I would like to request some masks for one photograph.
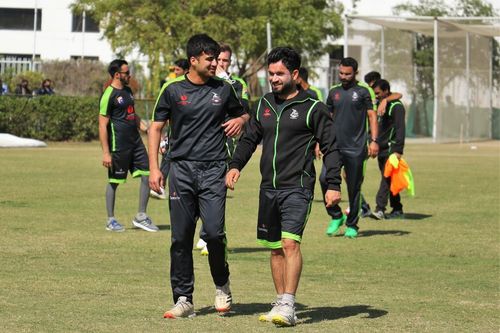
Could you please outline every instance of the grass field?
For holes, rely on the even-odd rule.
[[[100,163],[101,153],[98,143],[50,143],[47,149],[0,149],[0,210],[3,220],[0,224],[0,332],[267,332],[275,329],[273,325],[257,322],[258,314],[267,311],[274,296],[268,261],[268,252],[256,245],[255,238],[259,176],[257,153],[245,169],[235,191],[228,198],[227,221],[234,314],[219,318],[212,309],[214,292],[206,258],[194,251],[196,280],[195,301],[197,317],[183,320],[165,320],[161,315],[172,303],[169,281],[169,256],[170,232],[166,201],[150,200],[149,213],[162,230],[154,234],[131,228],[131,220],[137,208],[138,180],[130,181],[118,190],[116,217],[127,226],[127,232],[116,234],[105,231],[104,193],[106,174]],[[378,221],[367,218],[360,221],[360,237],[355,240],[324,236],[328,218],[322,206],[319,185],[303,243],[304,268],[297,297],[299,325],[288,330],[296,332],[500,332],[500,241],[500,142],[476,143],[476,150],[465,144],[432,145],[408,143],[406,157],[414,173],[417,193],[415,198],[402,197],[407,215],[404,220]],[[379,177],[375,161],[369,161],[363,192],[373,206]]]

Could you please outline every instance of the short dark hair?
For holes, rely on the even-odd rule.
[[[372,87],[374,90],[377,86],[378,87],[383,91],[389,91],[390,93],[390,85],[388,81],[383,79],[376,80]]]
[[[379,72],[375,71],[372,71],[368,73],[364,76],[364,79],[365,83],[369,84],[369,83],[377,81],[381,79],[381,75]]]
[[[198,34],[191,36],[187,43],[186,52],[188,59],[192,57],[197,57],[204,53],[213,56],[217,57],[220,52],[220,46],[216,41],[206,34]]]
[[[220,52],[229,52],[230,54],[230,56],[232,56],[232,52],[233,53],[231,48],[228,44],[220,43]]]
[[[299,77],[306,82],[308,81],[308,74],[309,76],[307,68],[303,67],[300,67],[299,70]]]
[[[179,67],[186,71],[189,70],[189,61],[186,59],[179,59],[174,62],[174,65]]]
[[[121,67],[124,65],[128,65],[127,61],[126,61],[122,59],[115,59],[109,64],[108,68],[108,72],[112,78],[113,76],[114,78],[114,74],[120,71]]]
[[[354,58],[350,57],[346,57],[342,59],[341,58],[340,65],[341,65],[345,67],[352,67],[354,72],[356,72],[358,69],[358,63]]]
[[[282,61],[286,68],[291,72],[300,68],[301,62],[301,57],[293,48],[287,47],[277,47],[272,49],[270,53],[268,54],[267,59],[267,64],[268,66],[273,63],[278,63],[276,62]]]

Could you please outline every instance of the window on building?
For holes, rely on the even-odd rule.
[[[83,60],[94,61],[98,61],[99,59],[99,57],[97,56],[85,56],[84,55]],[[82,58],[81,56],[73,55],[71,56],[71,60],[81,60]]]
[[[85,18],[85,32],[99,32],[99,23],[94,20],[89,13],[86,13]],[[72,32],[82,32],[83,18],[83,14],[76,14],[74,13],[72,17]]]
[[[27,8],[0,8],[0,29],[9,30],[34,30],[35,14],[35,10]],[[36,13],[36,30],[39,31],[41,30],[42,20],[42,10],[37,8]]]

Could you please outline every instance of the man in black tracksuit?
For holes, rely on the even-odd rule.
[[[258,320],[271,322],[283,326],[294,326],[296,321],[294,306],[296,292],[302,267],[300,245],[312,202],[315,182],[314,151],[316,140],[320,144],[327,170],[328,189],[325,200],[328,206],[338,203],[340,199],[340,165],[338,151],[335,146],[335,138],[332,121],[323,103],[310,97],[304,90],[298,91],[295,83],[300,65],[300,55],[291,48],[278,47],[272,50],[267,58],[268,64],[269,79],[273,92],[265,95],[259,102],[246,131],[239,141],[234,155],[229,165],[230,169],[226,177],[226,185],[232,190],[239,177],[240,171],[246,164],[262,139],[262,153],[260,167],[262,178],[259,200],[259,207],[257,231],[258,242],[271,249],[271,261],[272,275],[277,294],[277,299],[271,311],[261,316]]]
[[[356,238],[358,233],[357,223],[359,219],[361,200],[361,188],[364,176],[364,167],[367,156],[377,157],[378,149],[377,139],[378,135],[377,116],[375,111],[375,97],[372,90],[366,84],[356,80],[356,76],[358,65],[355,59],[348,57],[341,60],[339,68],[339,78],[341,83],[333,86],[329,92],[326,104],[333,116],[334,128],[341,157],[341,162],[345,170],[350,210],[347,218],[342,212],[341,208],[337,205],[327,210],[332,219],[327,230],[327,235],[333,235],[339,230],[340,226],[346,222],[347,228],[344,235],[349,238]],[[370,127],[371,139],[368,146],[368,122]]]
[[[225,147],[226,136],[238,135],[248,117],[238,99],[232,86],[224,80],[215,78],[217,59],[220,47],[214,40],[205,34],[190,37],[187,46],[187,55],[190,62],[190,69],[187,74],[166,83],[162,88],[156,102],[149,134],[150,187],[157,192],[164,180],[158,166],[158,149],[162,127],[170,120],[170,137],[168,157],[171,162],[169,181],[169,197],[171,232],[171,266],[170,275],[175,306],[164,314],[165,318],[189,317],[194,315],[193,299],[194,279],[192,251],[194,234],[198,217],[203,221],[202,237],[207,243],[209,254],[208,259],[213,280],[216,286],[215,308],[219,312],[226,312],[230,310],[232,300],[230,291],[225,229],[225,205],[226,195],[225,178],[227,153]],[[230,115],[232,119],[224,121],[226,115]]]
[[[380,149],[378,156],[378,165],[382,175],[379,189],[376,198],[376,209],[373,214],[381,218],[396,218],[403,216],[403,208],[399,194],[394,195],[390,192],[391,178],[384,178],[384,170],[386,162],[391,154],[396,154],[399,160],[403,154],[405,138],[405,109],[402,103],[398,100],[393,100],[388,102],[384,113],[380,118],[378,140]],[[375,82],[373,86],[374,92],[378,100],[382,100],[391,94],[390,85],[388,81],[381,79]],[[385,214],[388,197],[392,208],[392,213]]]

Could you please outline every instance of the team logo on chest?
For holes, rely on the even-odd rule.
[[[192,103],[188,101],[188,96],[186,95],[181,95],[180,97],[180,101],[177,101],[178,106],[179,105],[183,105],[184,106],[189,104]]]
[[[120,105],[124,103],[124,100],[122,96],[118,96],[117,99],[116,98],[118,104]]]
[[[270,117],[271,116],[271,112],[269,108],[266,108],[263,113],[263,117],[266,118]]]
[[[334,95],[334,99],[335,101],[339,101],[340,99],[340,93],[338,92],[337,91]]]
[[[290,119],[294,120],[298,119],[299,115],[298,111],[296,109],[292,109],[290,115]]]
[[[352,101],[358,101],[359,97],[357,93],[355,92],[353,92],[352,97]]]
[[[211,101],[212,105],[220,105],[222,104],[222,100],[220,96],[217,93],[213,92],[212,93],[213,95]]]

